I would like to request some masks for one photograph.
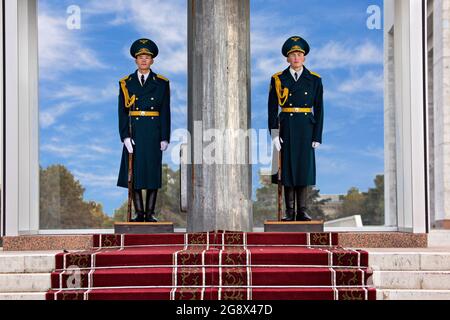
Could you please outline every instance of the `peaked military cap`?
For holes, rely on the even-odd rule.
[[[159,51],[157,46],[152,40],[144,38],[135,41],[132,45],[130,49],[130,54],[135,58],[140,55],[145,54],[150,55],[154,58],[157,56]]]
[[[292,52],[298,51],[303,52],[305,56],[309,53],[310,49],[310,47],[308,43],[302,38],[298,36],[294,36],[287,39],[282,48],[282,54],[286,57]]]

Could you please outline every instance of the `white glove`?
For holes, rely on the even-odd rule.
[[[282,148],[281,143],[283,143],[283,140],[279,137],[275,137],[273,140],[273,145],[274,143],[275,147],[277,149],[278,153],[281,149]]]
[[[128,151],[128,153],[132,154],[133,152],[133,146],[131,145],[135,145],[134,141],[130,138],[125,138],[124,140],[124,144]]]
[[[161,151],[166,151],[168,147],[169,143],[166,141],[161,141],[160,146],[161,144]]]
[[[315,150],[317,148],[322,144],[318,142],[314,142],[313,141],[312,146]]]

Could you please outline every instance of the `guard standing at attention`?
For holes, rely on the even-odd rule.
[[[311,221],[307,206],[308,186],[316,185],[316,173],[315,150],[322,142],[323,120],[324,116],[323,103],[323,87],[321,77],[304,66],[305,58],[310,50],[309,44],[302,38],[298,36],[292,36],[282,46],[282,52],[290,66],[283,71],[272,76],[268,101],[268,125],[271,132],[276,150],[281,153],[281,183],[284,188],[286,211],[282,221]],[[272,183],[278,183],[278,174],[272,176]],[[295,211],[295,202],[297,202],[297,211]]]
[[[139,39],[132,44],[130,52],[136,63],[138,70],[120,80],[120,89],[118,105],[118,114],[120,138],[123,143],[123,149],[119,175],[117,185],[125,188],[129,187],[128,181],[129,155],[132,154],[132,171],[132,195],[136,216],[131,222],[157,222],[154,213],[158,189],[162,186],[162,153],[167,150],[170,140],[171,125],[170,104],[170,91],[169,80],[163,76],[155,73],[150,68],[158,54],[158,47],[151,39]],[[146,189],[146,201],[144,210],[142,189]]]

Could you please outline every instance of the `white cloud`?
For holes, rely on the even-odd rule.
[[[252,86],[264,83],[270,84],[270,77],[275,73],[287,67],[286,59],[281,55],[281,47],[286,39],[293,34],[289,29],[293,27],[275,12],[267,12],[265,11],[252,13],[251,22],[251,46],[252,68]],[[277,21],[277,27],[274,29],[272,24],[267,21]]]
[[[256,85],[265,83],[269,83],[271,75],[284,69],[288,66],[286,59],[281,53],[281,48],[286,39],[294,34],[298,33],[298,29],[309,29],[296,25],[292,26],[292,21],[287,21],[276,12],[265,12],[260,12],[252,13],[251,40],[252,62],[252,85]],[[351,41],[344,42],[330,41],[326,43],[321,47],[311,48],[311,53],[306,58],[305,66],[312,71],[328,69],[347,69],[361,66],[372,65],[383,65],[383,47],[378,47],[373,43],[367,40],[363,40],[359,42]],[[303,24],[310,20],[310,17],[303,17],[299,16],[295,18],[299,21],[306,20]],[[277,26],[274,30],[273,24],[269,24],[268,21],[277,21]],[[310,35],[306,32],[301,35],[307,39]]]
[[[103,116],[103,114],[98,112],[91,112],[87,113],[84,113],[80,115],[80,117],[83,122],[87,122],[95,120],[98,120],[102,118]]]
[[[42,128],[47,128],[55,124],[58,118],[75,108],[83,108],[88,105],[95,104],[99,101],[107,102],[117,98],[118,90],[118,85],[111,83],[101,89],[91,86],[65,85],[60,88],[59,91],[53,92],[44,92],[44,95],[47,101],[56,99],[64,101],[54,106],[48,107],[41,106],[40,113],[40,124]],[[94,114],[85,114],[87,113],[81,115],[83,121],[89,121],[100,118]]]
[[[49,140],[53,143],[46,143],[40,146],[40,150],[48,153],[58,158],[82,160],[100,160],[106,156],[113,156],[116,152],[112,150],[110,146],[105,145],[105,141],[102,143],[97,140],[93,139],[84,141],[84,143],[70,143],[70,141],[64,140]]]
[[[71,103],[62,103],[55,106],[49,108],[45,110],[41,110],[39,114],[40,122],[40,126],[43,128],[47,128],[54,124],[55,123],[57,118],[63,115],[71,109],[75,107],[75,104]]]
[[[334,176],[339,175],[343,172],[345,172],[351,168],[351,164],[349,160],[339,158],[335,156],[325,156],[319,153],[318,152],[317,159],[317,168],[319,168],[321,174],[326,174],[330,176]]]
[[[337,146],[328,144],[321,144],[317,150],[320,152],[333,152],[337,150],[338,148]]]
[[[347,42],[342,42],[330,41],[324,45],[324,46],[313,51],[309,57],[307,65],[312,69],[335,69],[366,65],[382,65],[384,56],[383,47],[378,47],[373,43],[368,41],[358,44]]]
[[[383,104],[383,94],[374,92],[342,92],[331,85],[327,86],[325,84],[324,91],[324,97],[325,113],[329,106],[341,108],[348,112],[350,112],[347,120],[357,120],[367,116],[369,114],[375,112],[383,112],[384,105]]]
[[[111,186],[115,186],[115,185],[117,181],[117,176],[113,174],[95,174],[87,172],[77,171],[79,170],[73,170],[73,173],[77,180],[81,182],[83,186],[106,188],[111,188]]]
[[[155,60],[155,69],[160,70],[161,73],[175,74],[186,73],[187,69],[187,12],[186,1],[137,0],[112,0],[107,2],[101,1],[92,1],[82,8],[82,11],[92,16],[96,16],[104,14],[110,14],[115,15],[109,24],[116,25],[130,24],[143,37],[147,37],[153,40],[158,45],[160,53]],[[129,48],[131,43],[124,46],[124,52],[129,58]]]
[[[41,151],[45,151],[49,153],[51,153],[58,156],[58,157],[65,158],[69,158],[73,156],[74,156],[80,152],[80,150],[79,146],[75,145],[63,144],[58,144],[54,143],[56,144],[45,144],[40,147]]]
[[[52,93],[51,98],[58,99],[70,100],[74,102],[81,103],[96,103],[99,101],[111,100],[116,98],[119,90],[118,81],[112,82],[100,89],[98,87],[88,86],[84,86],[68,84],[63,86],[57,91]]]
[[[342,136],[346,134],[349,127],[352,123],[352,119],[347,119],[349,118],[341,119],[333,119],[333,121],[326,121],[327,119],[325,120],[325,124],[323,130],[323,136],[325,137],[332,136],[337,137]],[[327,113],[327,109],[325,109],[326,114]]]
[[[82,13],[86,14],[89,20],[95,19],[101,16],[110,15],[109,24],[116,26],[122,25],[126,27],[130,26],[142,37],[147,37],[155,41],[159,48],[159,54],[152,68],[155,72],[165,75],[171,80],[171,98],[173,127],[185,126],[187,120],[186,115],[187,109],[186,105],[187,97],[186,78],[178,78],[187,74],[187,12],[186,1],[137,0],[113,0],[108,2],[98,1],[91,1],[82,7]],[[125,58],[132,59],[129,53],[130,43],[136,39],[129,39],[127,43],[124,43],[121,50]],[[108,90],[116,95],[117,87]],[[179,77],[173,79],[174,74]]]
[[[307,56],[305,64],[308,69],[313,70],[348,69],[356,67],[372,65],[383,65],[383,51],[372,43],[367,41],[356,45],[347,44],[330,41]],[[255,30],[252,34],[252,47],[253,64],[252,75],[252,84],[258,84],[264,81],[269,82],[270,76],[274,73],[285,69],[288,65],[285,58],[281,54],[281,45],[285,42],[279,36],[261,35],[259,30]],[[364,78],[360,79],[359,88],[363,88],[363,81],[379,80],[380,75],[375,73],[367,73]],[[269,47],[267,44],[280,44],[280,48],[273,50],[273,48],[267,48],[263,51],[263,46]],[[374,89],[378,90],[383,87],[383,80],[381,75],[381,82],[379,81]],[[342,89],[347,89],[351,87],[348,84],[347,87],[342,87]]]
[[[375,147],[371,146],[373,147],[366,147],[366,149],[362,150],[355,151],[362,155],[367,157],[371,157],[375,158],[379,160],[384,160],[384,149],[379,147]]]
[[[267,87],[269,87],[271,76],[275,73],[285,69],[287,65],[284,59],[279,58],[273,57],[267,57],[255,58],[253,63],[252,76],[252,86],[264,83],[267,83]]]
[[[109,147],[105,147],[97,145],[90,145],[86,148],[89,150],[94,152],[98,154],[104,154],[106,155],[115,153]]]
[[[384,107],[383,101],[384,91],[384,80],[383,69],[378,71],[372,70],[364,70],[358,73],[359,69],[357,71],[351,70],[349,75],[342,81],[340,77],[336,79],[327,79],[324,83],[324,97],[325,111],[329,106],[338,107],[350,112],[349,116],[345,120],[347,124],[358,120],[374,112],[382,112]],[[335,129],[341,129],[341,124]]]
[[[56,79],[62,74],[74,70],[83,70],[100,69],[105,68],[98,59],[94,51],[88,47],[88,46],[79,34],[79,30],[69,30],[66,26],[66,16],[53,13],[45,6],[39,9],[38,23],[39,37],[39,55],[40,73],[42,77],[50,79]]]
[[[368,71],[361,75],[353,74],[351,78],[347,79],[339,85],[337,89],[339,92],[348,93],[365,92],[369,92],[376,93],[382,95],[384,88],[384,79],[383,70],[379,71],[381,72]]]

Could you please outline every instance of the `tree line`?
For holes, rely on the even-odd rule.
[[[57,164],[44,168],[40,167],[40,229],[63,229],[112,228],[114,223],[126,221],[127,205],[127,198],[119,208],[115,209],[112,217],[104,212],[102,204],[94,201],[85,201],[84,196],[85,189],[81,184],[65,166]],[[361,192],[357,188],[353,187],[348,190],[347,194],[340,197],[340,203],[337,218],[361,214],[364,225],[384,225],[384,175],[377,175],[374,180],[374,187],[365,192]],[[158,221],[172,221],[176,227],[186,228],[186,213],[180,212],[180,177],[179,170],[173,170],[165,163],[163,166],[162,187],[158,192],[156,210]],[[277,185],[271,183],[270,176],[260,176],[260,186],[256,191],[256,199],[253,203],[254,226],[261,227],[266,220],[275,220],[277,215]],[[327,220],[325,207],[329,200],[320,198],[320,190],[310,187],[308,198],[310,205],[311,215],[314,219]]]

